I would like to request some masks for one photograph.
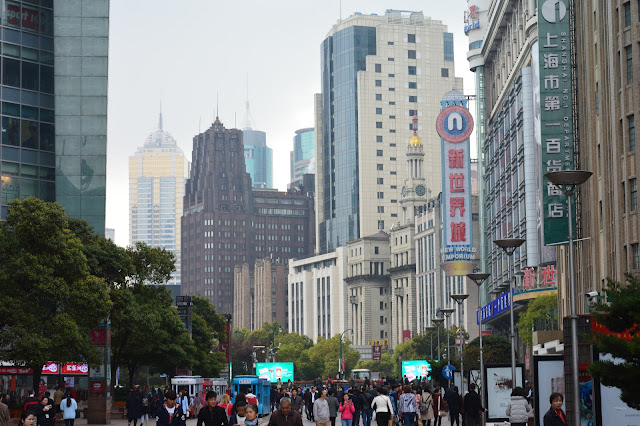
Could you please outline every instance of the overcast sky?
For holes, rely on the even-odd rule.
[[[160,101],[162,104],[164,129],[173,135],[190,161],[193,136],[212,125],[218,92],[220,119],[227,128],[240,127],[244,114],[244,105],[247,95],[247,74],[249,82],[249,97],[255,129],[266,131],[268,144],[274,151],[274,185],[284,191],[289,180],[289,155],[295,130],[313,126],[313,93],[320,93],[320,44],[340,16],[340,0],[277,0],[269,2],[262,0],[130,0],[111,1],[110,28],[107,204],[106,227],[116,229],[116,243],[128,245],[128,159],[157,126]],[[355,12],[384,14],[387,9],[420,11],[434,19],[443,21],[454,34],[456,76],[463,77],[465,94],[474,94],[473,74],[469,71],[466,56],[468,41],[463,31],[463,15],[467,4],[465,0],[405,0],[342,0],[342,17],[346,18]]]

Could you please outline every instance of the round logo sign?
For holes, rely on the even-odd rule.
[[[464,107],[456,105],[452,105],[442,110],[438,116],[436,122],[436,128],[439,135],[442,138],[446,141],[452,143],[460,143],[468,139],[473,130],[474,124],[473,119],[469,111]]]

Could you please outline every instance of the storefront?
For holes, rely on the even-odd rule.
[[[39,385],[35,388],[33,382],[33,369],[0,364],[0,392],[10,395],[10,410],[21,410],[27,397],[28,389],[37,389],[40,396],[49,391],[52,397],[58,384],[62,384],[72,392],[72,396],[77,400],[80,409],[86,406],[88,387],[88,363],[59,363],[51,362],[43,366]]]

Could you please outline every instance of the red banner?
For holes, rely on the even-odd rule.
[[[90,330],[90,337],[94,346],[105,346],[106,334],[106,330],[104,328],[100,329]]]
[[[219,349],[220,351],[221,352],[225,354],[226,361],[228,362],[229,360],[229,344],[227,343],[220,343]]]
[[[88,364],[86,363],[67,363],[62,365],[62,374],[88,374],[89,369],[88,368]]]
[[[33,370],[31,368],[17,367],[0,367],[0,374],[5,375],[29,375],[33,374]]]
[[[595,319],[591,321],[591,327],[592,333],[598,333],[608,335],[612,335],[618,338],[626,341],[631,342],[635,336],[631,332],[633,328],[629,328],[623,332],[613,332],[603,325],[595,321]]]
[[[411,339],[411,330],[403,330],[402,333],[402,343],[403,343]]]
[[[381,346],[379,345],[373,345],[372,348],[372,360],[381,360]]]
[[[51,362],[43,366],[42,370],[42,374],[58,374],[59,372],[59,367],[57,363],[56,363]]]

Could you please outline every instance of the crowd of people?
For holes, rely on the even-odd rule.
[[[64,389],[60,385],[56,390],[52,396],[49,391],[44,392],[40,397],[36,395],[35,391],[30,388],[27,392],[28,396],[24,403],[20,420],[19,421],[19,426],[55,426],[56,416],[60,413],[63,420],[66,426],[73,426],[78,405],[70,389]],[[0,426],[8,426],[10,421],[10,417],[8,408],[9,394],[0,394]]]

